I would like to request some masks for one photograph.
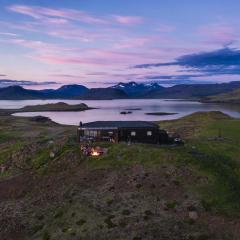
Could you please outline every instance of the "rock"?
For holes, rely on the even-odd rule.
[[[55,157],[55,153],[54,152],[50,152],[50,158],[54,158]]]
[[[6,168],[5,166],[0,166],[0,173],[3,174],[5,172]]]
[[[199,216],[197,212],[195,211],[189,211],[188,213],[189,219],[194,220],[192,221],[196,221],[197,220]]]
[[[55,143],[53,142],[55,141],[52,140],[48,141],[49,146],[50,145],[53,145]]]
[[[32,121],[44,123],[47,122],[51,122],[51,119],[47,117],[41,116],[34,116],[36,117],[32,117],[30,120]]]

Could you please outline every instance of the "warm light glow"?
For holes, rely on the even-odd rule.
[[[96,151],[92,151],[91,154],[91,156],[99,156],[100,154],[100,153]]]

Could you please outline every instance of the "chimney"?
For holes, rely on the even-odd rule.
[[[82,127],[83,124],[80,120],[79,126]]]

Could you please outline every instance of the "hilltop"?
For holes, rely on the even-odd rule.
[[[178,147],[135,144],[129,146],[123,143],[119,144],[102,143],[101,145],[109,150],[107,154],[97,158],[83,156],[76,141],[76,128],[71,126],[63,126],[55,123],[48,119],[43,122],[36,121],[36,118],[27,118],[4,116],[0,117],[0,148],[1,152],[0,161],[0,212],[0,238],[8,240],[13,239],[65,239],[124,239],[128,240],[145,239],[164,239],[168,240],[192,239],[196,240],[203,239],[217,240],[228,239],[239,239],[240,192],[239,138],[240,134],[239,127],[240,121],[219,112],[203,112],[193,114],[178,120],[158,122],[160,126],[172,133],[180,134],[185,141],[185,146]]]

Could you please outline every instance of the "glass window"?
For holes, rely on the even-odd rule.
[[[97,137],[97,131],[92,130],[91,132],[90,130],[90,136],[93,137]]]
[[[89,136],[89,130],[84,130],[84,134],[85,136]]]
[[[88,137],[97,137],[98,133],[96,130],[84,130],[84,135]]]
[[[152,136],[152,131],[147,131],[147,136]]]
[[[136,136],[136,132],[134,131],[132,131],[131,134],[131,136]]]

